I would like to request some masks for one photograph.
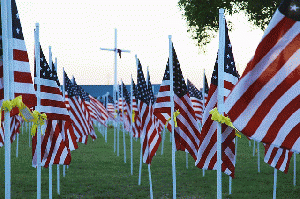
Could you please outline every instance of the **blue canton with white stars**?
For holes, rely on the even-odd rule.
[[[188,79],[187,81],[188,89],[190,97],[194,97],[200,100],[203,100],[202,94]]]
[[[225,21],[225,45],[224,64],[224,72],[227,73],[231,74],[239,78],[239,75],[237,71],[236,70],[235,64],[232,51],[232,48],[228,34],[228,31],[227,24]],[[218,84],[218,54],[217,57],[216,62],[214,68],[214,69],[211,80],[211,83],[217,86]]]

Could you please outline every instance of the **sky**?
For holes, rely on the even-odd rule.
[[[122,58],[118,60],[118,82],[122,81],[126,84],[131,84],[131,74],[135,82],[137,73],[135,55],[140,59],[145,75],[148,66],[152,84],[161,84],[168,58],[169,48],[168,35],[172,35],[172,39],[181,67],[184,78],[188,78],[198,89],[202,87],[204,68],[209,84],[216,58],[218,47],[218,37],[214,38],[205,48],[206,52],[201,52],[189,33],[187,23],[178,6],[178,0],[154,0],[150,1],[142,0],[112,0],[108,1],[98,0],[73,1],[69,0],[54,0],[50,1],[40,0],[16,0],[29,57],[32,72],[33,72],[34,30],[36,22],[40,27],[40,42],[47,60],[49,55],[49,46],[51,46],[53,59],[57,57],[58,75],[61,83],[63,67],[69,77],[74,76],[78,85],[105,85],[114,83],[114,53],[110,51],[103,51],[99,48],[114,48],[114,29],[117,28],[117,48],[132,51],[128,53],[122,53]],[[240,13],[232,16],[225,15],[226,19],[232,21],[233,29],[229,34],[232,45],[233,53],[237,69],[241,75],[245,67],[254,54],[256,48],[264,32],[250,24],[244,14]]]

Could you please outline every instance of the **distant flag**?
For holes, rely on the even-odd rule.
[[[74,131],[75,134],[77,138],[77,142],[85,143],[86,145],[87,141],[87,138],[89,134],[90,130],[89,122],[87,118],[86,117],[86,111],[85,106],[83,102],[79,96],[79,91],[78,91],[76,86],[72,83],[65,72],[64,71],[65,85],[65,92],[67,93],[66,98],[70,106],[69,114],[73,123]]]
[[[197,156],[197,160],[195,164],[198,168],[202,169],[211,170],[217,170],[217,125],[218,125],[216,121],[211,120],[210,110],[217,107],[218,83],[218,56],[215,64],[214,69],[211,80],[211,83],[205,108],[203,116],[203,125],[200,136],[200,145],[199,150]],[[225,125],[222,125],[222,167],[222,172],[234,178],[235,164],[235,133],[233,129]],[[224,98],[228,95],[230,91],[237,82],[239,77],[238,73],[236,70],[230,40],[228,34],[228,29],[226,23],[225,30],[225,43],[224,74]]]
[[[256,141],[282,148],[287,149],[293,152],[300,152],[300,136],[299,132],[300,128],[300,119],[299,114],[300,102],[300,69],[299,60],[300,52],[299,48],[300,44],[300,31],[299,26],[300,15],[299,2],[292,0],[285,0],[280,5],[273,16],[265,32],[263,37],[257,48],[254,56],[247,66],[240,80],[226,100],[224,105],[225,111],[233,122],[233,125],[245,135]]]
[[[133,95],[132,104],[133,102],[132,106],[133,110],[132,109],[134,121],[133,122],[133,136],[137,138],[140,138],[140,130],[141,132],[140,128],[141,122],[140,118],[139,111],[137,103],[137,97],[138,93],[137,88],[132,78],[133,86]]]
[[[126,87],[122,81],[123,92],[123,96],[124,100],[123,99],[124,105],[124,116],[125,122],[124,120],[125,128],[128,131],[130,131],[131,118],[130,115],[130,95]]]
[[[199,126],[197,123],[195,113],[192,107],[192,103],[181,71],[180,66],[175,50],[173,45],[173,79],[174,99],[174,103],[175,107],[174,114],[178,109],[180,114],[176,118],[178,127],[174,127],[174,132],[176,147],[177,150],[185,151],[186,150],[190,153],[195,161],[200,142],[199,140],[200,132]],[[158,95],[155,106],[154,115],[165,124],[166,124],[171,115],[170,86],[170,82],[169,59],[166,67],[165,72],[161,86]],[[169,122],[167,125],[169,131],[172,132],[171,126]]]
[[[188,90],[193,107],[195,112],[196,118],[199,123],[202,123],[203,107],[203,98],[202,94],[194,85],[191,81],[187,79],[187,84]]]
[[[137,80],[137,85],[138,93],[137,97],[139,105],[139,111],[141,122],[141,138],[143,142],[142,146],[143,146],[142,154],[143,156],[143,162],[149,164],[151,164],[152,159],[156,152],[161,141],[161,137],[157,130],[153,113],[153,107],[152,103],[150,99],[150,93],[148,88],[147,87],[142,68],[140,61],[138,59]]]
[[[204,99],[205,103],[204,106],[206,104],[208,96],[209,89],[207,79],[205,73],[204,76],[204,88],[201,89],[204,89]]]

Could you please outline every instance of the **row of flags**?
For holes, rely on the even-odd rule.
[[[172,49],[173,57],[169,57],[157,98],[154,97],[149,72],[145,80],[140,60],[137,61],[137,84],[132,80],[132,87],[130,95],[123,82],[119,87],[119,100],[114,102],[112,97],[108,96],[104,104],[87,93],[64,73],[63,86],[61,90],[55,65],[49,58],[49,65],[40,46],[40,93],[36,93],[36,87],[32,82],[27,52],[15,0],[12,0],[12,41],[13,51],[10,83],[10,99],[21,95],[25,104],[33,110],[36,105],[36,94],[41,98],[41,112],[47,114],[47,120],[43,130],[41,149],[41,156],[42,166],[47,167],[51,164],[60,164],[69,165],[71,161],[71,151],[78,148],[78,143],[87,143],[88,135],[93,139],[97,138],[93,125],[93,120],[105,125],[108,119],[123,122],[125,131],[132,131],[132,136],[141,139],[142,157],[144,163],[150,164],[155,155],[161,140],[161,132],[165,127],[172,132],[170,121],[172,109],[175,117],[174,138],[177,150],[186,151],[193,157],[196,166],[201,169],[217,170],[217,122],[211,119],[210,110],[218,106],[218,101],[217,97],[219,88],[223,91],[225,113],[232,121],[234,126],[248,138],[264,143],[265,151],[265,162],[282,171],[287,172],[292,152],[300,152],[299,145],[299,72],[299,28],[300,10],[295,8],[296,1],[283,1],[273,17],[253,57],[247,66],[241,77],[236,69],[229,37],[227,25],[225,27],[225,45],[224,70],[222,75],[224,79],[224,88],[218,87],[218,56],[211,79],[209,88],[204,74],[204,88],[198,90],[191,81],[184,79],[173,44]],[[230,127],[222,124],[222,171],[228,175],[234,178],[235,164],[235,131]],[[11,110],[11,141],[13,141],[23,121],[16,110]],[[0,103],[4,101],[3,64],[1,64],[0,70]],[[32,146],[33,166],[37,165],[36,144],[37,140],[36,134],[32,139]],[[0,130],[0,147],[4,144],[3,124]],[[173,77],[172,81],[169,65],[172,58]],[[172,108],[172,97],[175,101]]]

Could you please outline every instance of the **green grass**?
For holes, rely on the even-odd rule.
[[[114,153],[113,136],[113,129],[109,129],[108,134],[108,141],[106,144],[102,135],[97,132],[98,139],[94,141],[89,138],[87,145],[80,144],[78,149],[71,152],[72,156],[72,161],[68,170],[66,168],[66,177],[62,177],[62,166],[60,166],[61,176],[61,180],[60,195],[57,194],[57,180],[56,165],[53,166],[53,198],[149,198],[149,185],[148,168],[146,164],[143,164],[141,186],[138,185],[138,178],[140,147],[139,141],[133,141],[133,175],[130,174],[130,138],[126,134],[126,147],[127,163],[124,163],[123,142],[123,136],[120,132],[120,153],[119,157]],[[257,173],[257,156],[252,156],[253,144],[250,148],[247,138],[243,137],[238,140],[238,146],[236,170],[235,178],[232,182],[232,194],[228,196],[228,185],[229,177],[223,173],[223,198],[272,198],[273,186],[273,173],[274,169],[267,164],[263,162],[264,149],[262,145],[260,146],[261,168],[261,172]],[[176,157],[177,198],[216,198],[217,187],[216,184],[216,171],[206,171],[204,177],[202,177],[202,170],[194,166],[194,161],[190,155],[187,170],[186,165],[185,152],[178,151]],[[31,149],[28,144],[28,133],[20,134],[19,147],[19,158],[15,156],[16,141],[12,144],[11,157],[11,182],[12,198],[36,198],[36,170],[31,165]],[[171,144],[169,141],[169,133],[166,133],[164,153],[165,154],[161,155],[161,145],[158,149],[157,154],[153,159],[151,166],[152,181],[154,198],[172,198],[172,173]],[[277,198],[300,198],[300,190],[299,186],[293,187],[293,157],[292,159],[288,175],[278,171]],[[0,150],[0,199],[5,197],[4,189],[4,146]],[[42,168],[42,198],[48,198],[48,169]],[[297,172],[300,173],[300,158],[297,158],[298,167]]]

